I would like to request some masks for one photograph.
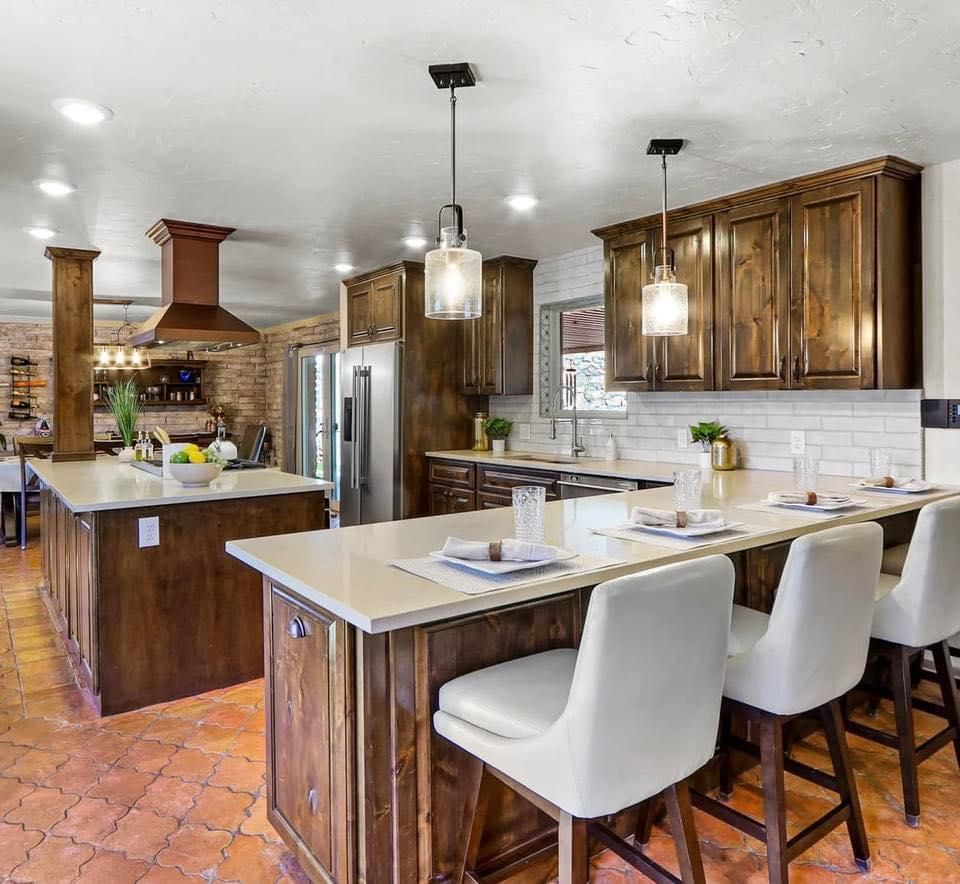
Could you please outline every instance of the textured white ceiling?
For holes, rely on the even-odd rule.
[[[134,297],[133,319],[145,318],[159,301],[159,251],[142,233],[159,216],[236,226],[239,231],[221,247],[222,303],[261,327],[336,308],[339,260],[365,270],[402,257],[420,257],[402,246],[403,235],[420,231],[432,239],[437,208],[448,200],[448,104],[425,73],[429,63],[468,60],[474,64],[482,83],[459,93],[460,191],[473,246],[485,253],[544,257],[592,244],[591,227],[655,211],[659,201],[657,160],[643,154],[650,136],[685,136],[690,146],[671,166],[671,203],[675,205],[887,152],[926,164],[960,157],[960,4],[952,0],[657,0],[629,2],[431,0],[338,2],[292,0],[20,0],[4,4],[0,57],[0,317],[49,316],[49,265],[23,225],[46,224],[61,228],[55,244],[102,249],[94,270],[98,295]],[[54,113],[49,102],[60,96],[89,98],[112,107],[116,119],[95,129],[80,128]],[[61,201],[44,196],[30,184],[39,177],[66,177],[79,192]],[[512,213],[502,200],[516,190],[533,192],[542,202],[528,214]]]

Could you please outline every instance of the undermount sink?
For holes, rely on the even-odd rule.
[[[513,454],[508,452],[503,456],[512,460],[518,460],[535,461],[544,463],[559,464],[567,464],[588,463],[598,459],[597,458],[579,457],[564,455],[521,453]]]

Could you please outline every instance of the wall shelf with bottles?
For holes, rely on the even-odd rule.
[[[12,420],[23,421],[35,420],[38,416],[37,409],[37,395],[34,391],[39,387],[46,386],[46,381],[38,378],[39,364],[27,357],[10,356],[10,396],[8,418]]]
[[[150,367],[141,369],[107,369],[95,367],[93,394],[95,408],[106,409],[106,391],[113,383],[133,377],[139,387],[142,406],[148,408],[186,408],[207,405],[203,379],[203,370],[207,361],[179,359],[160,360],[152,359]]]

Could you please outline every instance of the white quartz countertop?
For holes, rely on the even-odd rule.
[[[612,556],[624,562],[605,569],[474,595],[466,595],[388,565],[389,560],[424,556],[441,548],[447,536],[486,541],[514,536],[512,507],[228,542],[227,552],[279,583],[365,632],[378,633],[491,609],[596,584],[605,580],[661,565],[707,555],[725,554],[785,541],[823,528],[864,521],[917,509],[927,502],[960,493],[960,489],[944,487],[934,492],[915,495],[856,493],[847,488],[848,479],[821,479],[821,491],[838,491],[868,498],[870,508],[825,521],[787,510],[780,512],[745,510],[737,507],[766,499],[768,492],[793,490],[793,474],[758,471],[738,471],[707,474],[701,505],[724,509],[727,519],[763,528],[763,534],[737,537],[720,544],[680,551],[646,543],[619,540],[592,533],[593,528],[610,528],[627,520],[634,505],[673,509],[672,487],[550,502],[545,507],[545,542],[583,553]]]
[[[86,512],[298,493],[314,492],[332,488],[332,483],[282,472],[276,469],[226,470],[207,487],[185,487],[175,480],[158,478],[110,456],[99,456],[94,461],[62,462],[36,458],[30,461],[31,466],[42,482],[48,487],[74,512]]]
[[[674,471],[695,468],[696,464],[685,463],[651,462],[632,460],[606,460],[601,458],[583,457],[572,459],[567,456],[520,451],[508,451],[503,454],[466,449],[460,450],[426,452],[426,457],[508,467],[545,470],[557,472],[649,481],[672,482]]]

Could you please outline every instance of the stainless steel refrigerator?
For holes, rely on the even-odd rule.
[[[402,455],[403,447],[401,409],[403,343],[384,343],[349,348],[341,353],[342,430],[340,437],[340,525],[347,526],[394,520],[402,517],[403,467]]]

